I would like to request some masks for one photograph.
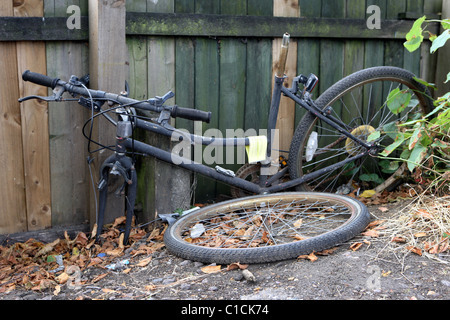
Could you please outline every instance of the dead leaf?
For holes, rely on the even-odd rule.
[[[221,271],[221,265],[217,265],[215,266],[208,266],[201,268],[201,271],[208,274],[212,273],[216,273]]]
[[[54,289],[53,293],[56,297],[60,292],[61,290],[61,286],[60,285],[56,285],[55,290]]]
[[[406,239],[403,237],[398,236],[394,236],[391,240],[391,242],[404,243],[406,242]]]
[[[241,264],[238,262],[234,263],[233,263],[227,266],[227,271],[238,269],[242,269],[241,270],[248,268],[248,264]]]
[[[369,230],[362,233],[363,236],[373,237],[377,238],[375,237],[379,237],[379,232],[376,230]]]
[[[118,247],[118,248],[113,249],[109,250],[108,249],[105,253],[111,256],[118,256],[123,252],[123,248]]]
[[[376,220],[371,222],[367,225],[366,230],[369,229],[373,228],[380,225],[386,221],[384,220]],[[380,228],[379,226],[378,228]]]
[[[426,232],[419,232],[415,234],[414,233],[414,237],[418,238],[425,237],[427,235]]]
[[[361,242],[356,242],[354,243],[350,246],[350,248],[351,250],[356,251],[364,244]]]
[[[119,248],[123,250],[124,248],[123,239],[124,241],[124,233],[121,233],[118,240],[118,244]]]
[[[307,259],[311,261],[312,262],[316,261],[317,260],[318,260],[317,256],[313,252],[308,255],[301,255],[296,258],[299,259]]]
[[[95,223],[91,232],[91,239],[94,239],[96,236],[97,232],[97,228],[98,228],[96,223]]]
[[[322,250],[324,251],[317,252],[314,254],[322,256],[327,256],[333,253],[339,248],[336,247],[334,248],[328,249]]]
[[[63,273],[56,277],[55,280],[60,284],[65,284],[68,280],[71,277],[65,272],[63,272]]]
[[[35,257],[40,257],[38,256],[44,255],[48,253],[53,250],[53,249],[60,241],[60,239],[56,239],[56,240],[48,244],[47,244],[40,250],[36,253]]]
[[[413,246],[407,246],[406,249],[418,255],[422,256],[422,250],[420,248]]]
[[[101,274],[96,277],[92,280],[92,283],[95,283],[106,277],[109,273],[105,273]]]
[[[112,228],[114,228],[121,224],[123,224],[126,220],[126,216],[122,216],[117,218],[116,218],[112,226]]]
[[[151,261],[152,260],[152,256],[149,257],[142,260],[135,265],[138,267],[144,267],[148,265]]]
[[[378,210],[382,211],[380,212],[385,212],[389,210],[387,207],[378,207]]]
[[[418,209],[416,213],[414,215],[416,218],[419,217],[426,219],[431,220],[434,218],[432,214],[426,210],[424,209]]]
[[[296,228],[300,228],[302,224],[303,220],[304,219],[299,219],[293,223],[293,226]]]

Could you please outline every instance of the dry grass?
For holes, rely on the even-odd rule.
[[[387,245],[380,251],[379,255],[386,251],[395,255],[400,259],[403,260],[405,256],[411,253],[426,256],[445,263],[450,263],[449,245],[450,241],[450,196],[438,197],[431,195],[422,194],[396,214],[384,221],[380,228],[380,240],[387,240]]]

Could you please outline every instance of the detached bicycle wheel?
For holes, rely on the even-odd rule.
[[[355,199],[339,195],[311,192],[291,192],[267,195],[261,195],[231,200],[205,207],[180,218],[167,229],[164,235],[165,245],[170,252],[182,258],[209,263],[227,264],[236,262],[245,263],[259,263],[292,259],[304,254],[309,254],[314,251],[318,252],[340,244],[352,238],[365,229],[370,219],[367,208],[361,203]]]
[[[354,73],[336,83],[323,93],[315,102],[320,109],[324,110],[342,123],[343,129],[362,140],[366,142],[371,134],[378,130],[380,136],[374,141],[378,147],[378,152],[382,152],[386,147],[393,143],[398,131],[396,124],[424,115],[433,109],[433,102],[430,98],[430,94],[426,87],[414,79],[415,75],[403,69],[392,67],[374,67]],[[288,159],[290,175],[293,180],[310,172],[314,172],[358,154],[363,151],[362,147],[329,125],[319,120],[308,112],[299,123],[293,137]],[[395,177],[401,174],[404,167],[398,162],[386,160],[380,160],[375,154],[352,162],[338,169],[326,172],[317,178],[298,187],[297,190],[302,191],[336,192],[346,194],[356,189],[380,192],[396,181]],[[390,109],[387,102],[389,94],[393,91],[403,93],[405,98],[403,111]],[[396,152],[389,156],[400,158],[401,148]]]

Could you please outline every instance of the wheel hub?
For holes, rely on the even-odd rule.
[[[376,131],[375,128],[369,125],[362,125],[357,127],[350,133],[354,136],[364,141],[367,141],[368,136],[372,133]],[[349,138],[347,138],[345,143],[345,147],[348,154],[352,156],[358,155],[357,154],[361,151],[363,147],[358,144],[353,140]]]

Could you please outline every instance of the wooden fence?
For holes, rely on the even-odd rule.
[[[0,3],[0,68],[0,96],[1,100],[0,135],[1,192],[3,201],[0,211],[0,234],[48,228],[54,226],[95,222],[95,199],[91,182],[91,171],[96,182],[99,161],[106,155],[97,153],[89,171],[85,141],[80,130],[90,114],[73,102],[45,104],[41,101],[17,102],[18,97],[31,94],[46,95],[45,88],[21,82],[20,74],[27,69],[67,80],[72,75],[91,73],[92,86],[102,90],[123,91],[123,80],[129,80],[132,98],[145,99],[174,90],[177,105],[212,111],[212,123],[202,125],[201,130],[216,128],[225,134],[226,129],[265,129],[271,96],[272,70],[280,36],[285,32],[291,33],[292,38],[287,71],[288,76],[313,73],[319,75],[320,83],[316,96],[342,77],[363,68],[380,65],[392,65],[409,69],[428,81],[435,82],[436,57],[428,54],[426,44],[420,52],[410,54],[403,47],[404,37],[415,19],[425,14],[430,17],[438,17],[442,9],[442,1],[449,5],[447,0],[158,0],[99,1],[95,0],[7,0]],[[139,161],[139,201],[142,205],[141,221],[148,221],[157,212],[167,212],[191,204],[191,191],[195,191],[197,201],[214,198],[219,194],[228,194],[228,187],[200,176],[196,177],[153,159]],[[301,116],[293,104],[283,99],[278,124],[281,134],[281,150],[287,150],[295,126]],[[371,4],[380,7],[381,29],[369,29],[366,23],[371,13],[366,10]],[[95,133],[100,140],[106,135],[113,137],[113,132],[105,123],[97,125]],[[122,200],[114,200],[108,211],[109,220],[120,213]],[[80,28],[69,29],[66,23],[68,18],[80,13]],[[176,126],[194,130],[193,123],[177,119]],[[169,143],[146,134],[145,139],[168,147]],[[240,165],[220,165],[235,171]],[[69,6],[80,11],[68,11]],[[216,155],[219,165],[222,155]],[[29,17],[20,21],[16,17]]]

